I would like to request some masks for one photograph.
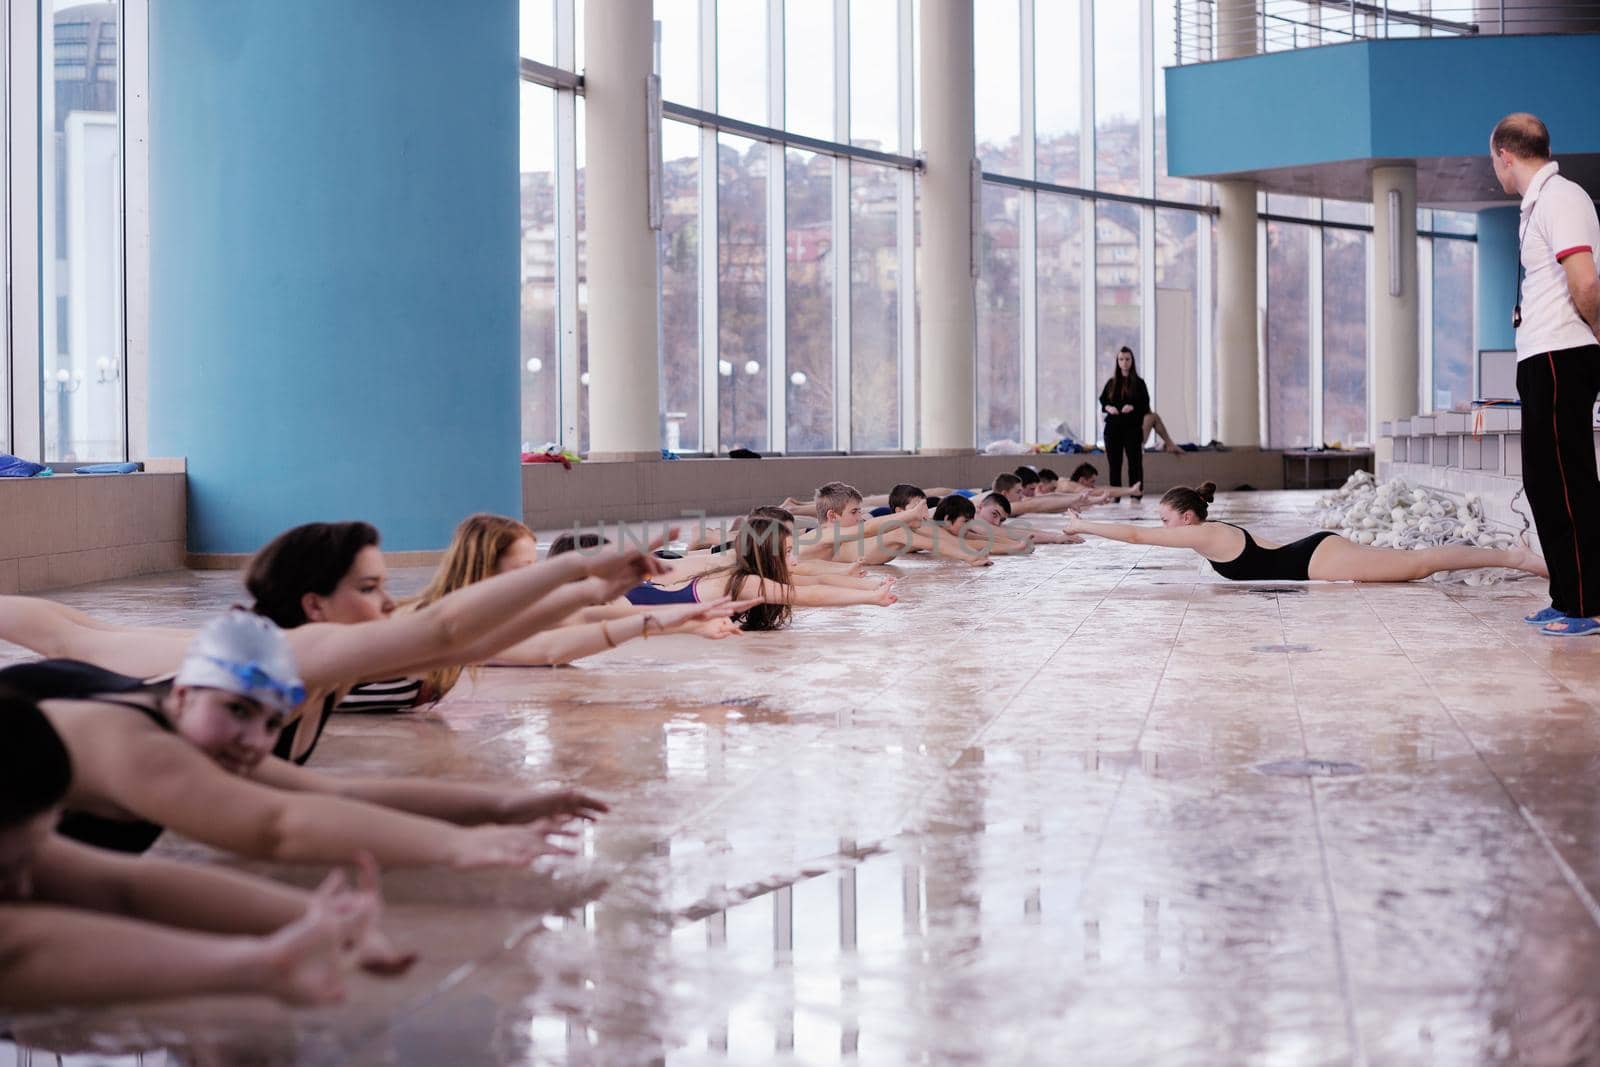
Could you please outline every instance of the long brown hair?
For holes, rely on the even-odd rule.
[[[754,509],[740,528],[733,553],[734,559],[727,593],[735,600],[739,599],[746,580],[752,578],[788,586],[792,583],[786,543],[793,530],[794,516],[785,509],[768,506]],[[778,604],[759,603],[735,618],[746,631],[785,629],[792,619],[792,605],[786,600]]]
[[[426,587],[419,595],[403,604],[406,610],[415,610],[429,606],[451,592],[495,575],[502,556],[519,540],[534,538],[532,531],[522,523],[507,517],[486,513],[470,515],[458,525],[444,556]],[[435,701],[446,695],[459,679],[463,668],[458,665],[435,669],[426,675],[424,691]]]
[[[1120,347],[1112,367],[1112,397],[1117,401],[1125,403],[1131,400],[1134,394],[1134,383],[1142,381],[1137,370],[1137,361],[1130,347],[1125,345]],[[1130,356],[1130,365],[1128,374],[1124,376],[1120,367],[1120,355],[1125,352]]]

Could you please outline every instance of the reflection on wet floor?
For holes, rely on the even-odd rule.
[[[393,983],[358,980],[348,1005],[309,1013],[244,1001],[173,1004],[15,1021],[0,1063],[191,1064],[1023,1064],[1566,1064],[1600,1059],[1600,643],[1541,640],[1519,617],[1545,602],[1538,582],[1380,587],[1227,584],[1178,551],[1093,542],[973,570],[955,565],[902,562],[899,607],[802,613],[794,632],[710,643],[677,638],[633,644],[565,671],[487,670],[432,713],[338,719],[317,759],[329,771],[572,782],[608,796],[615,813],[585,833],[580,863],[525,875],[388,874],[391,927],[424,956],[414,972]],[[67,592],[58,599],[117,618],[181,625],[236,599],[236,575],[170,575]],[[1223,496],[1217,514],[1283,540],[1304,534],[1308,494]],[[205,849],[168,839],[161,851],[205,859]],[[317,871],[279,871],[304,884]]]

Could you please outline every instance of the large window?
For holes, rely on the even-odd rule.
[[[1095,426],[1083,420],[1082,298],[1083,266],[1082,232],[1085,202],[1078,198],[1040,193],[1037,198],[1037,284],[1038,376],[1037,423],[1041,439],[1068,437],[1081,441],[1094,438]]]
[[[1473,383],[1475,303],[1475,243],[1437,237],[1432,240],[1432,364],[1434,407],[1441,410],[1474,399]]]
[[[56,1],[40,5],[38,113],[41,221],[39,287],[42,412],[42,453],[45,463],[119,459],[127,454],[123,285],[124,243],[123,210],[124,187],[121,100],[121,4]]]
[[[718,248],[717,273],[719,376],[719,422],[724,447],[767,451],[768,312],[767,181],[767,145],[723,134],[718,143]]]
[[[788,452],[829,451],[833,449],[835,412],[832,385],[835,344],[833,213],[833,160],[819,154],[790,149],[787,154],[786,200],[787,204],[786,260],[787,264],[786,326]]]
[[[986,184],[982,190],[982,226],[976,321],[978,341],[976,391],[978,441],[981,446],[1003,439],[1018,440],[1023,436],[1021,395],[1022,337],[1020,230],[1019,224],[1020,194],[1004,187]]]
[[[521,325],[522,391],[521,434],[523,450],[536,449],[561,440],[561,361],[559,343],[558,273],[559,243],[554,90],[525,82],[521,88],[521,176]]]
[[[1266,223],[1267,301],[1266,334],[1267,435],[1270,448],[1303,447],[1312,443],[1311,394],[1311,289],[1309,269],[1312,227],[1284,222]]]
[[[1095,291],[1096,295],[1095,380],[1101,384],[1110,378],[1118,351],[1125,345],[1133,350],[1142,378],[1151,379],[1151,365],[1143,350],[1141,307],[1141,226],[1143,211],[1132,205],[1111,201],[1100,201],[1095,208]]]
[[[1357,230],[1326,228],[1321,233],[1322,277],[1323,411],[1322,442],[1347,446],[1371,442],[1367,409],[1367,264],[1369,235]]]
[[[901,275],[899,250],[900,218],[899,175],[890,169],[862,163],[851,164],[850,278],[851,282],[851,376],[850,399],[852,448],[857,451],[892,450],[900,448],[901,413],[899,399]]]
[[[1202,437],[1200,371],[1211,346],[1210,272],[1199,269],[1211,252],[1208,185],[1166,178],[1160,64],[1171,61],[1172,44],[1162,39],[1147,47],[1151,32],[1170,34],[1171,13],[1158,11],[1159,0],[1001,0],[981,7],[975,26],[976,142],[985,177],[977,375],[980,448],[1001,436],[1048,442],[1063,436],[1094,442],[1102,431],[1096,398],[1121,346],[1129,345],[1170,427],[1188,439]],[[1195,208],[1161,206],[1162,199],[1193,203]]]
[[[851,0],[845,4],[653,0],[663,104],[659,249],[661,445],[676,452],[892,450],[915,447],[909,405],[916,361],[915,304],[908,286],[914,270],[916,160],[905,154],[914,138],[915,0]],[[581,0],[523,0],[523,436],[526,446],[588,447]]]

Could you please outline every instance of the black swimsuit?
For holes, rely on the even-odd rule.
[[[137,694],[166,694],[171,680],[149,681],[126,676],[75,660],[57,659],[23,663],[0,670],[0,689],[8,689],[35,703],[47,700],[78,700],[117,705],[142,713],[164,731],[173,732],[173,726],[161,711],[135,700],[123,700],[116,697]],[[164,827],[141,819],[118,819],[76,811],[66,811],[55,829],[62,835],[92,846],[135,855],[147,851],[163,833]]]
[[[1237,581],[1309,581],[1309,563],[1316,548],[1327,538],[1337,536],[1333,531],[1321,531],[1277,548],[1264,548],[1258,544],[1246,529],[1230,523],[1221,523],[1239,530],[1245,536],[1245,546],[1239,555],[1229,561],[1211,561],[1214,569],[1220,576]]]

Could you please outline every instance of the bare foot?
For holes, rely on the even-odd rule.
[[[1167,441],[1164,446],[1164,451],[1168,453],[1181,455],[1185,451],[1173,441]]]

